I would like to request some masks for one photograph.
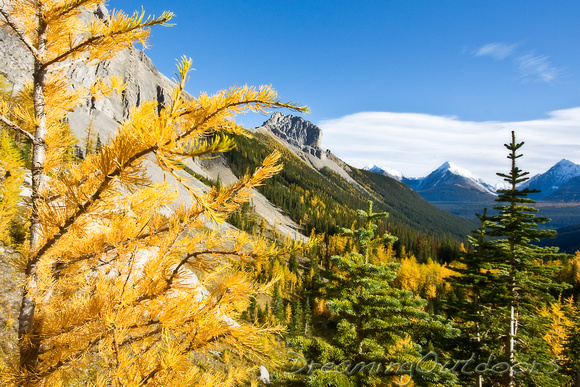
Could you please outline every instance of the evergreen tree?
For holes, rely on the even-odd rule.
[[[351,236],[359,252],[350,252],[343,256],[333,256],[331,259],[335,269],[329,276],[325,289],[327,293],[327,306],[337,324],[338,331],[334,338],[335,345],[344,351],[346,358],[355,362],[386,364],[393,362],[403,363],[412,359],[418,361],[421,357],[421,346],[416,343],[418,339],[428,340],[438,335],[452,335],[455,331],[435,316],[429,315],[423,308],[427,302],[414,296],[412,292],[394,288],[390,284],[395,277],[398,264],[380,262],[376,264],[370,263],[371,252],[374,247],[387,243],[392,243],[397,239],[387,233],[375,238],[376,220],[388,216],[388,213],[373,213],[372,202],[368,201],[368,209],[357,211],[363,222],[363,226],[354,231],[344,229],[344,233]],[[360,386],[379,385],[392,377],[383,375],[382,371],[375,373],[358,372],[351,377]],[[426,378],[444,378],[450,376],[443,372],[438,374],[429,374]]]
[[[76,145],[75,145],[73,149],[73,153],[77,160],[81,160],[84,159],[84,154],[82,148]]]
[[[296,254],[291,254],[289,258],[288,265],[290,272],[297,274],[298,272],[298,266]]]
[[[95,147],[95,153],[97,153],[97,154],[101,152],[102,144],[100,137],[100,134],[97,134],[97,137]]]
[[[567,336],[564,345],[564,353],[565,359],[563,363],[564,371],[567,374],[572,377],[574,387],[580,387],[580,303],[576,305],[570,305],[568,308],[569,317],[573,323],[568,329]]]
[[[309,296],[305,298],[305,299],[303,311],[303,320],[304,318],[303,324],[304,328],[303,335],[305,336],[309,335],[310,332],[312,328],[313,315],[312,314],[312,307]]]
[[[272,314],[279,322],[283,322],[285,320],[284,311],[285,313],[283,299],[281,294],[278,282],[276,282],[273,287],[272,302]]]
[[[288,325],[289,332],[293,335],[297,335],[302,334],[303,330],[303,311],[300,300],[295,300],[291,305],[291,316]]]
[[[541,239],[554,236],[555,231],[538,228],[538,224],[547,223],[549,219],[535,216],[536,209],[530,206],[535,202],[527,195],[538,191],[529,189],[519,189],[518,185],[527,180],[528,172],[523,172],[517,165],[517,159],[523,156],[518,153],[524,142],[517,142],[513,131],[511,142],[505,146],[509,152],[507,158],[511,160],[511,170],[508,174],[498,173],[508,184],[508,188],[497,191],[499,195],[496,201],[504,204],[493,207],[499,214],[485,219],[484,226],[488,228],[487,235],[493,239],[485,245],[480,245],[478,254],[489,263],[489,275],[485,276],[485,290],[490,292],[489,302],[495,321],[489,323],[488,328],[492,330],[498,328],[503,332],[497,338],[503,345],[503,352],[502,360],[510,366],[502,376],[504,385],[514,386],[518,377],[517,385],[528,385],[557,386],[564,382],[560,373],[542,371],[553,365],[548,346],[542,337],[547,325],[548,321],[537,312],[546,303],[555,301],[553,293],[563,290],[567,285],[555,282],[556,272],[562,268],[552,263],[569,259],[566,254],[558,253],[557,248],[549,247],[539,247],[533,243]],[[519,372],[521,367],[513,367],[518,363],[534,364],[534,362],[546,365],[545,369],[541,370],[536,367],[533,372]],[[472,260],[475,270],[470,271],[473,279],[483,278],[476,273],[480,261]]]

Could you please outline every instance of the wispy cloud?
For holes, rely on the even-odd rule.
[[[550,64],[548,57],[529,54],[519,56],[516,60],[522,79],[527,80],[537,80],[548,83],[554,80],[557,76],[558,70]]]
[[[549,83],[556,79],[559,73],[558,69],[551,64],[547,56],[543,56],[528,52],[524,53],[517,44],[497,43],[488,43],[474,51],[474,56],[478,57],[487,56],[499,61],[509,59],[515,66],[519,74],[520,79],[526,81],[533,81]]]
[[[497,60],[503,60],[514,53],[516,46],[515,44],[510,45],[503,43],[489,43],[476,50],[475,56],[489,56]]]
[[[488,121],[484,122],[465,121],[452,117],[413,113],[363,112],[320,122],[323,133],[322,145],[351,165],[358,167],[373,164],[395,169],[410,177],[423,177],[447,161],[467,169],[491,183],[500,182],[495,172],[506,172],[510,167],[503,144],[510,141],[510,133],[514,129],[518,140],[526,143],[522,151],[525,155],[519,166],[532,174],[543,173],[563,158],[580,163],[580,134],[577,129],[580,125],[580,107],[550,112],[545,119],[515,122]]]

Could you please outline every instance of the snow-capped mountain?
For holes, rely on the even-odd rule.
[[[529,180],[522,184],[520,188],[527,188],[540,190],[542,192],[531,195],[532,199],[539,200],[545,199],[548,200],[554,196],[561,197],[557,192],[564,191],[571,195],[576,190],[576,197],[580,191],[580,165],[566,159],[563,159],[556,164],[544,173],[536,175]]]
[[[408,178],[398,172],[388,168],[371,165],[365,167],[366,170],[387,175],[407,185],[425,199],[440,208],[467,218],[476,219],[475,213],[482,213],[484,208],[491,209],[496,205],[497,189],[507,189],[507,183],[501,183],[494,186],[487,183],[469,171],[455,165],[450,162],[446,162],[427,176],[419,178]],[[555,228],[569,226],[575,224],[580,224],[580,165],[565,159],[552,166],[547,172],[535,176],[517,188],[539,189],[540,193],[532,194],[528,196],[538,202],[534,206],[539,209],[542,216],[552,219],[551,226]]]
[[[458,215],[474,218],[476,212],[480,212],[484,207],[492,207],[496,196],[496,189],[471,172],[450,162],[446,162],[427,176],[419,178],[409,178],[394,170],[374,165],[365,167],[366,170],[389,176],[407,185],[425,199],[438,207]]]
[[[394,169],[373,164],[366,165],[363,169],[388,176],[398,181],[405,183],[414,190],[420,191],[448,185],[454,185],[476,190],[487,193],[495,194],[495,188],[485,182],[473,173],[450,162],[446,162],[427,176],[420,178],[410,178],[405,176],[400,172]]]
[[[362,169],[385,175],[404,183],[414,190],[419,192],[445,186],[455,186],[488,194],[495,195],[496,189],[471,172],[450,162],[446,162],[426,177],[418,178],[409,178],[405,176],[400,172],[394,169],[373,164],[369,164]]]
[[[426,177],[422,179],[420,184],[417,190],[425,190],[448,185],[453,185],[469,189],[475,189],[475,190],[494,195],[495,193],[494,187],[486,183],[480,178],[471,172],[450,162],[446,162]]]
[[[402,182],[404,178],[403,174],[395,169],[383,167],[377,165],[371,164],[369,164],[362,169],[365,170],[370,171],[372,172],[382,174],[390,177],[398,181]]]

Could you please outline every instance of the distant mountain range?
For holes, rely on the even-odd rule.
[[[453,201],[477,198],[489,198],[497,196],[498,187],[487,183],[473,173],[450,162],[446,162],[425,177],[419,178],[409,178],[394,169],[372,165],[368,165],[362,169],[390,177],[407,185],[428,200],[433,202],[442,201]],[[536,175],[524,183],[519,187],[538,190],[541,192],[529,194],[532,199],[539,201],[562,202],[575,202],[580,200],[580,165],[563,158],[556,164],[544,173]]]
[[[366,167],[363,169],[391,177],[405,184],[431,203],[442,209],[467,218],[476,219],[475,213],[480,212],[486,207],[492,207],[496,197],[495,188],[467,170],[455,165],[450,162],[446,162],[427,176],[420,178],[409,178],[391,169],[375,165]]]
[[[498,188],[487,183],[472,173],[449,162],[446,162],[427,176],[422,178],[409,178],[392,169],[371,164],[363,169],[388,176],[405,184],[418,193],[425,199],[440,208],[458,215],[472,219],[476,218],[476,213],[482,213],[484,208],[492,209],[496,202]],[[538,190],[541,192],[529,194],[530,198],[536,200],[534,207],[539,209],[538,216],[545,216],[552,220],[547,226],[553,229],[561,229],[561,234],[566,236],[568,246],[572,245],[568,242],[576,236],[570,234],[577,232],[580,241],[580,165],[566,159],[562,159],[547,171],[537,175],[525,182],[519,187]],[[575,252],[572,247],[565,247],[570,252]]]
[[[418,178],[409,178],[404,176],[399,172],[395,170],[374,165],[363,168],[372,172],[379,173],[393,178],[404,183],[417,192],[430,191],[447,186],[455,186],[467,190],[473,190],[488,194],[495,195],[495,188],[467,170],[457,166],[450,162],[446,162],[426,177]]]

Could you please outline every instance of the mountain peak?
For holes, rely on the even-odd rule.
[[[402,181],[404,178],[403,174],[395,169],[383,167],[373,164],[369,164],[362,169],[368,171],[385,175],[390,177],[398,181]]]
[[[433,173],[440,173],[448,171],[453,174],[477,181],[481,181],[481,179],[477,176],[468,170],[460,167],[448,161],[447,161],[440,166],[440,167],[436,169]]]
[[[580,165],[566,159],[562,159],[548,170],[544,173],[536,175],[529,180],[522,184],[521,188],[539,189],[542,192],[534,194],[534,198],[537,200],[546,198],[556,191],[562,186],[574,178],[580,176]]]
[[[268,130],[277,137],[283,140],[290,145],[296,147],[305,152],[321,158],[323,153],[320,147],[322,132],[319,127],[306,120],[301,117],[297,117],[292,115],[286,115],[280,112],[275,112],[261,127]]]
[[[567,159],[564,158],[561,160],[552,167],[552,168],[557,167],[562,168],[566,168],[570,167],[573,168],[577,168],[578,166],[579,165]]]
[[[455,165],[448,161],[447,161],[441,165],[438,169],[449,169],[453,167]]]
[[[481,192],[491,194],[495,194],[495,191],[493,187],[486,183],[480,178],[471,172],[452,163],[447,161],[426,177],[421,180],[415,189],[424,190],[447,186],[469,187]]]

